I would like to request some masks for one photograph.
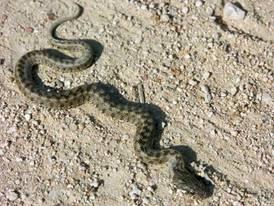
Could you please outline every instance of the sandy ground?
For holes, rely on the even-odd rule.
[[[223,2],[218,0],[201,1],[197,0],[108,0],[76,1],[84,7],[84,13],[78,20],[64,24],[58,31],[60,35],[69,38],[91,39],[96,48],[97,62],[85,71],[74,74],[63,74],[42,70],[39,75],[47,84],[69,88],[88,82],[102,81],[111,84],[129,100],[136,100],[132,87],[140,83],[144,85],[146,102],[158,106],[162,112],[159,117],[164,129],[160,143],[164,146],[181,146],[183,152],[197,173],[212,183],[213,193],[208,199],[198,200],[175,189],[169,179],[166,167],[145,165],[136,158],[133,149],[132,140],[135,130],[134,126],[121,121],[116,121],[99,113],[90,103],[70,110],[56,110],[39,106],[23,97],[14,82],[13,70],[16,60],[27,51],[50,47],[47,41],[47,30],[54,20],[73,12],[73,4],[67,1],[17,0],[1,0],[0,5],[0,146],[0,205],[65,205],[130,206],[139,205],[162,206],[197,205],[261,206],[274,205],[273,191],[274,179],[273,175],[274,135],[273,127],[274,101],[273,80],[274,0],[242,0],[238,1],[247,13],[245,19],[236,21],[224,20],[222,16]]]

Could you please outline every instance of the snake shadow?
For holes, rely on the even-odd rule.
[[[81,39],[81,41],[83,41],[89,45],[91,47],[93,51],[93,55],[94,59],[92,63],[95,64],[97,61],[101,56],[103,52],[104,48],[104,46],[102,44],[95,40],[87,39]],[[68,55],[64,52],[59,50],[50,48],[51,49],[43,49],[43,51],[45,51],[49,54],[53,56],[57,57],[64,60],[69,59],[69,60],[73,59],[77,59],[77,57],[73,57],[69,55]],[[65,48],[64,51],[66,51]]]
[[[117,101],[121,103],[132,104],[136,105],[139,107],[143,107],[144,109],[149,111],[155,118],[157,122],[157,128],[156,132],[152,146],[153,148],[158,149],[161,147],[160,144],[160,140],[162,136],[164,129],[161,125],[167,122],[167,117],[166,115],[161,108],[156,105],[148,103],[143,103],[133,102],[128,100],[123,96],[120,93],[117,88],[110,84],[107,84],[102,82],[98,82],[97,85],[98,86],[106,92],[113,101]],[[215,187],[212,182],[201,176],[197,175],[191,165],[192,162],[198,162],[197,159],[197,154],[191,147],[183,145],[178,145],[180,146],[173,146],[171,147],[181,153],[184,158],[186,164],[186,168],[194,174],[198,180],[202,181],[206,186],[208,197],[212,196]],[[213,166],[208,166],[207,164],[206,170],[211,172],[212,173],[216,172],[218,170],[215,170]]]

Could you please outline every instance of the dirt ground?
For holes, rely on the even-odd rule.
[[[50,70],[40,70],[39,74],[46,84],[68,88],[85,83],[100,81],[113,85],[123,96],[132,101],[137,100],[133,87],[139,84],[143,84],[146,103],[155,105],[159,109],[159,120],[164,128],[160,142],[163,147],[178,146],[197,173],[211,183],[213,194],[207,199],[199,200],[175,188],[169,178],[166,167],[145,165],[135,157],[133,147],[134,125],[120,121],[115,121],[101,114],[90,103],[68,110],[59,110],[43,107],[29,101],[19,92],[13,77],[14,66],[19,57],[28,51],[51,47],[48,43],[48,29],[55,19],[71,14],[74,10],[73,2],[62,0],[1,0],[0,5],[0,178],[0,205],[22,205],[26,206],[55,205],[130,206],[138,205],[161,206],[197,205],[248,206],[271,206],[274,201],[273,193],[274,178],[273,174],[274,138],[273,120],[274,114],[274,71],[274,0],[239,0],[238,4],[246,13],[245,18],[240,20],[223,19],[223,6],[227,1],[211,0],[76,0],[84,9],[83,14],[79,19],[63,24],[58,32],[62,37],[88,39],[93,43],[97,58],[96,63],[85,71],[72,74],[55,73]]]

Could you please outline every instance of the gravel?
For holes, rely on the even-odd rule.
[[[90,103],[71,109],[65,110],[43,107],[28,100],[21,94],[14,81],[13,69],[17,59],[27,51],[43,48],[53,48],[48,43],[47,30],[55,19],[67,15],[73,10],[72,6],[69,2],[29,1],[9,1],[5,0],[1,2],[0,23],[0,35],[1,39],[0,52],[0,133],[0,205],[141,205],[162,206],[187,204],[205,206],[212,205],[252,205],[271,206],[273,202],[273,100],[273,48],[270,33],[273,29],[272,23],[271,2],[266,0],[249,2],[242,5],[231,3],[238,8],[224,14],[224,8],[221,1],[184,0],[166,1],[151,0],[107,1],[83,1],[79,2],[84,8],[83,15],[78,20],[66,23],[57,30],[60,37],[91,39],[99,42],[94,49],[97,56],[95,64],[88,69],[77,73],[63,73],[53,72],[46,66],[39,67],[39,77],[49,85],[65,89],[72,88],[81,84],[101,81],[112,85],[127,99],[134,101],[133,87],[142,84],[143,100],[147,106],[151,105],[158,120],[161,137],[160,144],[165,147],[176,146],[184,155],[195,171],[214,185],[213,195],[205,200],[199,200],[175,188],[169,177],[168,168],[164,165],[159,166],[143,164],[135,154],[133,141],[136,128],[127,122],[118,121],[101,114]],[[234,16],[233,12],[238,12],[238,20],[229,21]],[[76,51],[75,56],[82,55]]]

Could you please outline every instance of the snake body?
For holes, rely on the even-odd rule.
[[[81,14],[81,7],[76,4],[78,10],[74,15],[57,20],[51,27],[49,31],[50,43],[62,49],[73,50],[78,50],[83,53],[82,57],[74,59],[57,57],[46,50],[36,50],[28,52],[19,59],[15,67],[15,80],[21,92],[30,99],[35,102],[49,107],[60,108],[72,108],[87,102],[91,102],[101,112],[114,118],[126,121],[136,125],[136,133],[134,139],[134,149],[136,154],[144,163],[151,164],[157,164],[168,163],[170,175],[177,188],[182,189],[189,193],[197,195],[200,197],[206,197],[207,195],[205,184],[199,180],[193,172],[186,168],[182,154],[171,148],[162,148],[156,149],[152,147],[155,134],[157,131],[157,122],[155,118],[149,110],[137,104],[133,104],[127,101],[122,102],[113,100],[107,92],[96,83],[87,85],[83,85],[70,89],[59,89],[52,87],[45,89],[38,87],[34,77],[34,66],[39,65],[46,65],[62,72],[72,72],[82,70],[92,65],[94,57],[93,50],[89,44],[82,40],[70,40],[57,37],[56,32],[57,27],[63,23],[78,18]]]

